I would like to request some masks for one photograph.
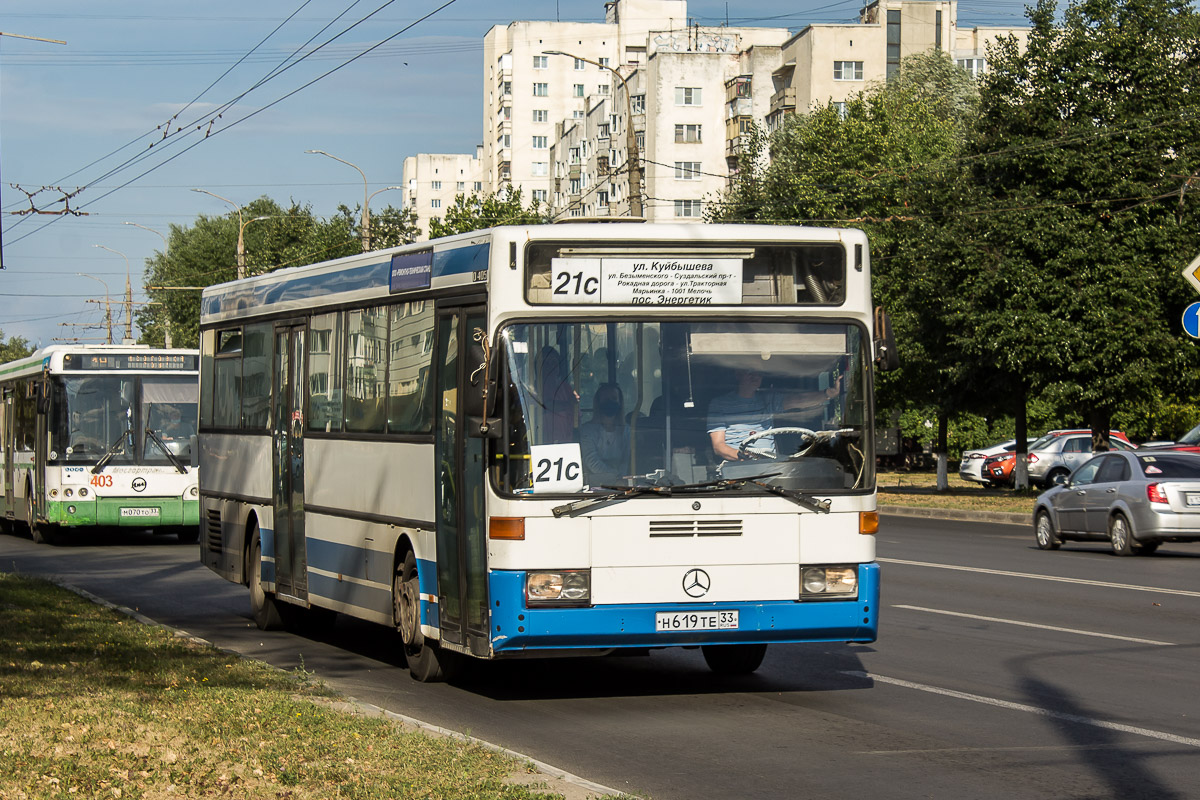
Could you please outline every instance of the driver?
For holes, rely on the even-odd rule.
[[[714,453],[724,461],[737,461],[753,458],[753,453],[739,449],[750,436],[774,428],[774,415],[787,409],[818,413],[831,398],[837,396],[839,389],[836,384],[824,391],[779,393],[759,391],[762,381],[761,372],[740,368],[734,371],[737,387],[732,391],[714,398],[709,405],[707,428]],[[749,446],[752,450],[774,451],[774,439],[771,434],[754,440]]]

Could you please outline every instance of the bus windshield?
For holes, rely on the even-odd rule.
[[[765,484],[782,489],[825,492],[869,490],[874,486],[873,455],[867,430],[869,386],[864,332],[855,324],[840,322],[657,321],[627,319],[511,324],[499,333],[504,362],[501,399],[504,435],[492,443],[491,471],[497,490],[505,494],[586,494],[640,486],[689,486],[713,482],[712,490],[766,491]]]
[[[172,456],[190,464],[196,428],[198,388],[194,378],[179,376],[88,375],[55,377],[54,381],[50,460],[62,463],[95,465],[108,454],[110,464],[170,464]]]

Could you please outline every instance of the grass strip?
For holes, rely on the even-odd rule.
[[[957,473],[957,468],[952,468],[948,477],[948,489],[940,491],[936,488],[936,472],[921,472],[881,471],[877,473],[878,504],[885,505],[981,511],[1017,512],[1031,515],[1036,497],[1041,493],[1040,489],[1017,490],[1007,487],[985,488],[980,484],[963,480]]]
[[[47,582],[19,575],[0,575],[0,800],[55,798],[269,798],[276,800],[348,798],[503,798],[507,800],[560,797],[504,782],[508,774],[528,770],[515,760],[472,743],[408,732],[388,720],[343,713],[319,701],[332,695],[303,673],[288,673],[178,637],[164,628],[144,625]]]

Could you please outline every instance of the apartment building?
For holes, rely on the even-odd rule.
[[[477,146],[475,154],[420,154],[404,158],[402,175],[404,195],[403,208],[413,208],[421,233],[420,240],[428,238],[429,219],[444,217],[445,209],[453,205],[457,195],[479,195],[485,192],[480,157],[482,146]]]

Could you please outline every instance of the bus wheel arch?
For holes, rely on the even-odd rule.
[[[283,619],[275,599],[274,593],[266,591],[262,583],[262,546],[257,518],[252,515],[247,524],[248,555],[246,575],[250,591],[251,607],[257,627],[262,630],[277,630],[283,628]]]
[[[36,517],[35,500],[32,482],[27,480],[25,502],[27,523],[31,538],[35,543],[55,545],[57,538],[57,527],[48,523],[39,524]]]
[[[419,578],[415,554],[410,544],[405,539],[397,551],[393,580],[393,622],[399,633],[412,678],[422,682],[438,681],[443,677],[436,644],[426,640],[421,629],[421,604]]]

